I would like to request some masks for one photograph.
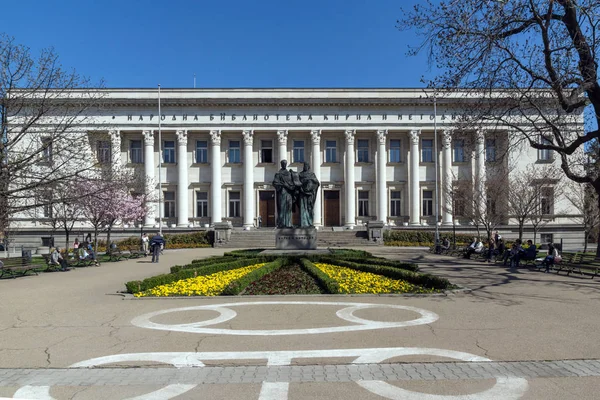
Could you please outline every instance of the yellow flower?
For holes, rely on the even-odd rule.
[[[249,266],[232,270],[218,272],[213,274],[196,277],[178,281],[169,284],[161,285],[133,295],[137,297],[143,297],[152,296],[157,297],[180,296],[219,296],[227,286],[232,282],[265,265],[265,263],[260,263]]]
[[[403,280],[396,280],[383,276],[372,273],[363,272],[344,267],[321,263],[317,263],[314,265],[331,278],[338,282],[341,293],[356,294],[374,294],[397,293],[426,293],[433,291],[420,286],[409,283]]]

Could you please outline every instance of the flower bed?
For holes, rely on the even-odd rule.
[[[137,297],[154,296],[204,296],[254,294],[315,294],[320,293],[339,294],[420,293],[432,293],[454,287],[448,280],[433,275],[418,273],[418,265],[374,257],[370,253],[348,249],[337,249],[328,255],[315,255],[299,257],[292,256],[262,255],[260,249],[247,250],[227,252],[224,256],[191,261],[190,265],[172,266],[171,273],[154,276],[140,281],[131,281],[126,283],[127,291]]]
[[[396,280],[372,273],[362,272],[348,268],[329,264],[317,263],[314,265],[339,284],[340,293],[353,294],[375,294],[398,293],[432,293],[436,289],[427,289],[407,282],[402,280]]]
[[[314,278],[297,264],[294,264],[285,266],[274,271],[251,283],[242,293],[244,295],[274,295],[297,294],[323,294],[327,292],[318,285]]]
[[[150,296],[155,297],[184,296],[219,296],[231,282],[241,278],[247,274],[264,266],[264,262],[245,267],[187,279],[177,281],[173,283],[158,286],[135,294],[136,297],[146,297]]]

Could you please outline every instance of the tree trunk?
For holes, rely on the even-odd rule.
[[[600,185],[594,184],[593,186],[595,190],[597,195],[598,207],[598,212],[600,212]],[[600,260],[600,234],[597,240],[596,257],[597,260]],[[587,237],[585,239],[587,242]]]
[[[519,222],[519,235],[518,239],[522,241],[523,239],[524,224],[521,222]]]
[[[65,250],[67,255],[69,251],[69,233],[70,233],[68,229],[65,229]]]
[[[584,241],[584,253],[588,252],[587,251],[588,243],[589,232],[586,230],[584,230],[584,236],[585,234]]]
[[[106,253],[110,255],[112,250],[110,246],[111,242],[111,240],[110,242],[112,227],[112,223],[111,223],[108,228],[107,231],[107,240],[106,247],[107,245]]]

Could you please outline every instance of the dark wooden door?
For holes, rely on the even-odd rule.
[[[275,216],[275,191],[259,191],[259,214],[262,220],[262,227],[274,227],[276,223]]]
[[[340,207],[339,191],[329,190],[323,191],[324,205],[324,222],[325,226],[340,226],[340,212],[339,205]]]

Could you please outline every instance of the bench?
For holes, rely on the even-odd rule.
[[[4,258],[0,259],[4,265],[0,269],[0,279],[5,275],[15,278],[17,276],[24,276],[30,271],[38,275],[38,272],[35,270],[40,267],[31,263],[31,259],[27,257],[14,257],[10,258]]]
[[[596,259],[596,256],[592,254],[586,254],[578,253],[573,256],[573,260],[571,262],[565,263],[565,270],[567,271],[567,275],[576,270],[582,275],[584,275],[584,272],[592,275],[592,280],[596,275],[600,274],[600,261]],[[559,273],[560,269],[556,271]]]
[[[145,252],[134,246],[133,246],[129,248],[130,258],[137,258],[144,257],[146,256]]]
[[[113,262],[120,261],[124,259],[127,259],[131,257],[131,253],[122,251],[122,250],[117,247],[110,250],[110,253],[108,253],[109,257],[109,261]]]
[[[62,266],[59,264],[53,264],[51,261],[51,255],[49,254],[43,254],[42,257],[45,260],[47,268],[46,271],[47,272],[66,271],[70,270],[68,267],[72,266],[73,262],[69,262],[69,261],[70,260],[66,259],[67,263],[67,269],[62,269]]]

